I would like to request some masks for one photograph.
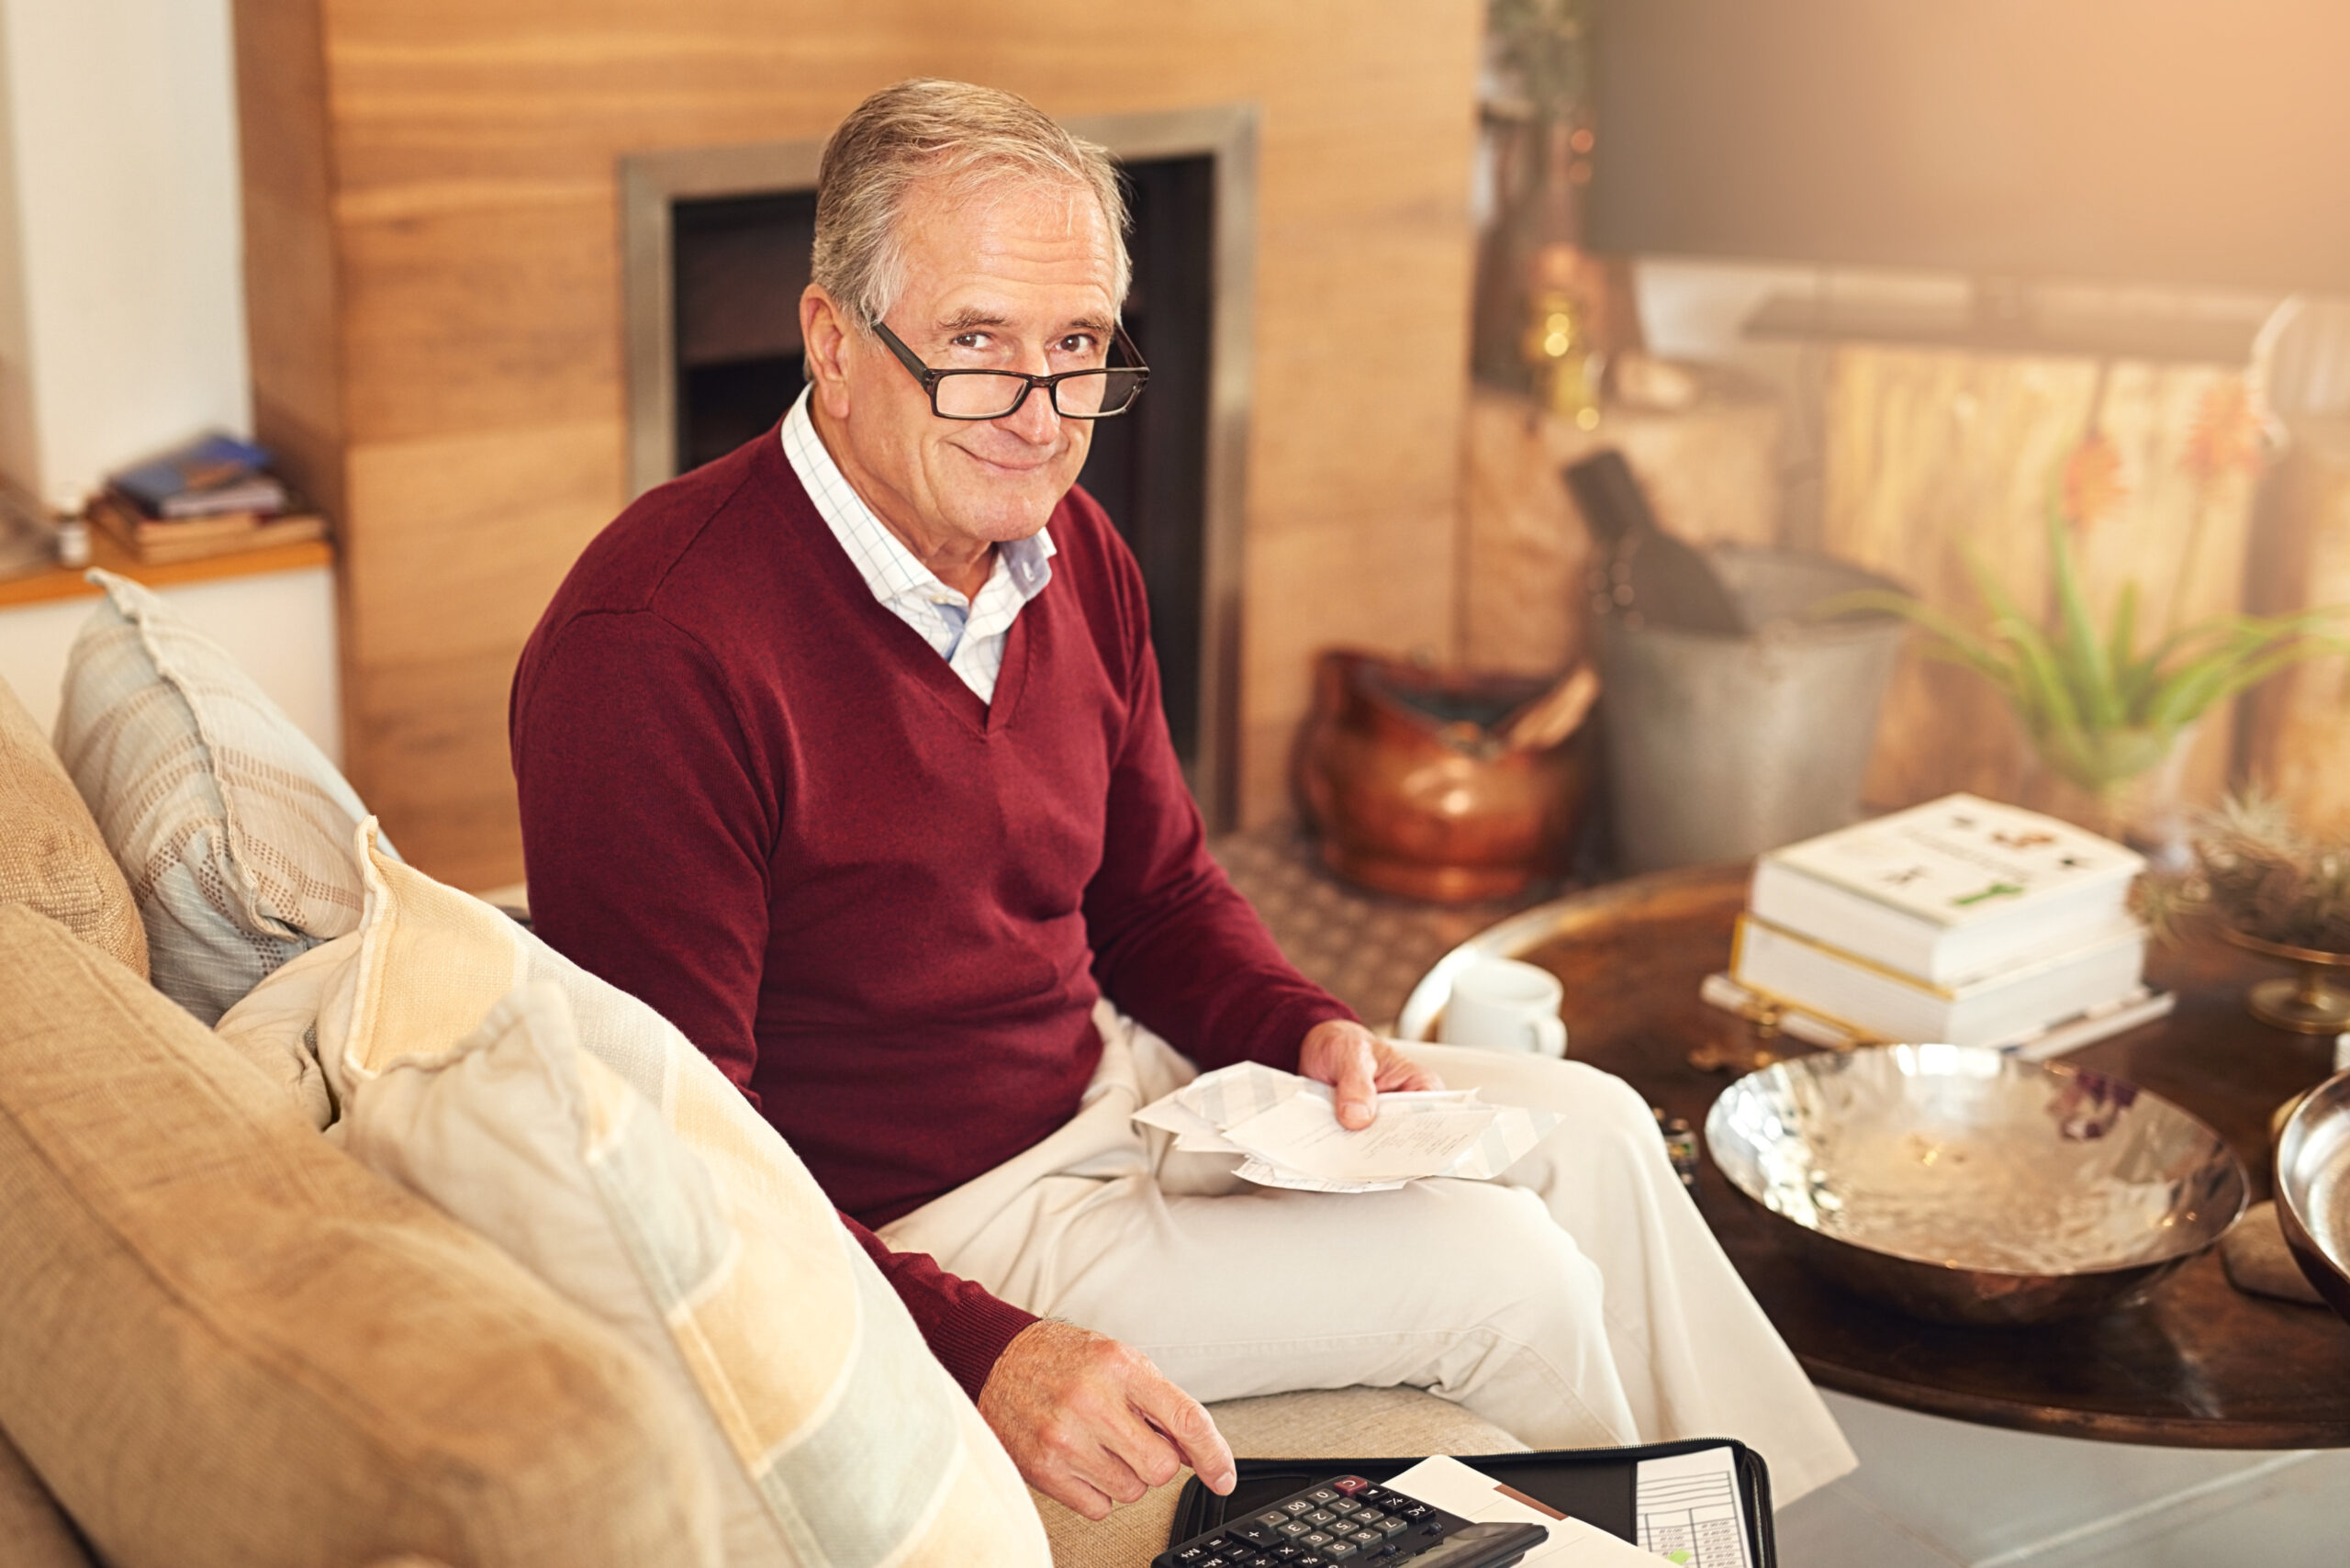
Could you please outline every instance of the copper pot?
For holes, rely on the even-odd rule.
[[[1583,671],[1566,682],[1500,674],[1444,671],[1348,650],[1328,650],[1316,656],[1315,701],[1296,754],[1295,781],[1308,819],[1319,833],[1322,859],[1338,875],[1380,891],[1437,902],[1463,902],[1514,895],[1537,877],[1565,869],[1591,793],[1585,714],[1596,686]]]

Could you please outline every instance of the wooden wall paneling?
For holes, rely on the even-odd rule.
[[[1970,545],[2027,610],[2045,610],[2050,594],[2044,531],[2048,491],[2098,407],[2098,426],[2119,453],[2122,495],[2111,512],[2075,536],[2085,583],[2101,626],[2123,581],[2138,581],[2143,627],[2159,631],[2177,592],[2181,620],[2234,611],[2244,590],[2251,476],[2238,466],[2199,477],[2194,459],[2205,414],[2239,406],[2243,375],[2230,367],[2113,361],[2103,371],[2091,360],[1851,344],[1834,350],[1829,378],[1823,480],[1823,548],[1901,579],[1930,602],[1980,625],[1986,613],[1964,563]],[[1913,640],[1890,689],[1863,797],[1873,805],[1895,808],[1959,788],[2081,816],[2087,803],[2033,763],[2026,738],[1986,681],[1920,657]],[[2232,711],[2221,708],[2198,728],[2182,779],[2189,799],[2210,800],[2224,787],[2232,754]]]
[[[354,442],[400,441],[509,423],[619,418],[620,352],[612,319],[619,291],[616,193],[609,177],[600,190],[555,185],[494,204],[420,208],[413,198],[352,201],[340,225],[349,282],[345,291],[349,420]]]
[[[285,471],[339,522],[344,511],[341,456],[344,432],[336,238],[331,209],[334,185],[322,19],[314,0],[234,0],[234,49],[241,150],[249,351],[257,434],[276,450]]]
[[[2255,570],[2255,607],[2266,613],[2290,613],[2328,605],[2350,605],[2350,418],[2299,423],[2263,493],[2261,538]],[[2247,776],[2288,803],[2299,821],[2315,831],[2350,833],[2350,663],[2336,656],[2295,667],[2271,681],[2250,700],[2244,751]]]
[[[376,648],[435,657],[517,647],[526,639],[568,562],[610,519],[610,497],[619,483],[615,420],[592,419],[363,444],[351,453],[352,498],[376,526],[354,544],[351,615],[355,628]]]
[[[1065,115],[1253,100],[1264,106],[1243,674],[1243,811],[1257,822],[1282,810],[1289,735],[1306,706],[1308,655],[1324,642],[1441,648],[1449,643],[1471,247],[1468,189],[1482,8],[1472,0],[1106,7],[1064,0],[880,0],[845,8],[800,0],[586,0],[556,10],[528,0],[239,0],[240,46],[250,77],[311,62],[310,110],[265,94],[247,105],[248,182],[270,138],[308,138],[312,181],[250,184],[264,205],[283,185],[295,217],[333,245],[330,296],[277,294],[274,266],[255,266],[254,316],[290,342],[337,344],[335,451],[351,464],[346,645],[352,778],[412,859],[447,879],[480,886],[520,875],[503,722],[505,693],[522,636],[580,546],[621,504],[621,370],[614,163],[625,152],[819,136],[873,87],[918,73],[991,81]],[[257,400],[308,401],[298,365],[256,355]]]
[[[345,626],[369,654],[348,692],[346,734],[367,740],[364,754],[346,741],[364,796],[390,823],[427,824],[426,844],[446,879],[468,887],[493,886],[514,857],[514,788],[506,755],[506,693],[515,656],[576,553],[610,520],[622,441],[616,418],[364,444],[351,454],[352,506],[369,523],[348,549]]]

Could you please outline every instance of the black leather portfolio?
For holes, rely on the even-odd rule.
[[[1734,1507],[1751,1568],[1777,1568],[1767,1469],[1760,1454],[1733,1439],[1698,1439],[1637,1447],[1467,1456],[1461,1462],[1542,1505],[1638,1543],[1641,1520],[1636,1489],[1639,1462],[1719,1448],[1731,1450],[1738,1495]],[[1315,1460],[1248,1459],[1237,1461],[1238,1482],[1231,1496],[1217,1496],[1192,1477],[1179,1497],[1169,1544],[1185,1541],[1334,1475],[1354,1475],[1382,1485],[1419,1461],[1393,1457]],[[1651,1496],[1649,1523],[1661,1546],[1681,1546],[1681,1532],[1690,1532],[1682,1562],[1698,1568],[1725,1560],[1718,1551],[1708,1551],[1703,1532],[1723,1528],[1718,1506],[1684,1509],[1685,1498]]]

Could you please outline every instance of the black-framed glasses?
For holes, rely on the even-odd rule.
[[[1113,327],[1113,341],[1133,364],[1043,375],[983,369],[934,369],[927,365],[883,323],[876,320],[872,328],[890,352],[923,386],[938,418],[981,422],[1008,417],[1018,410],[1034,389],[1044,388],[1057,413],[1065,419],[1111,418],[1130,410],[1147,380],[1149,372],[1122,327]]]

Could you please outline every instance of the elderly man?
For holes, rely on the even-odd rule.
[[[1127,284],[1121,195],[1108,161],[1014,96],[957,84],[909,81],[870,97],[833,135],[821,164],[813,277],[800,308],[811,386],[772,433],[639,499],[588,547],[546,612],[518,669],[510,723],[534,913],[554,945],[665,1013],[723,1069],[800,1153],[1031,1483],[1093,1518],[1189,1465],[1226,1489],[1232,1459],[1199,1401],[1317,1386],[1416,1384],[1461,1401],[1544,1448],[1727,1433],[1762,1448],[1785,1497],[1851,1467],[1841,1437],[1676,1184],[1639,1098],[1584,1066],[1388,1044],[1291,968],[1208,856],[1167,737],[1136,566],[1077,479],[1096,419],[1125,412],[1145,379],[1116,323]],[[1130,1112],[1203,1070],[1247,1059],[1332,1084],[1341,1122],[1366,1126],[1379,1092],[1476,1082],[1494,1100],[1557,1109],[1561,1128],[1496,1183],[1438,1181],[1351,1196],[1259,1189],[1130,1124]]]

